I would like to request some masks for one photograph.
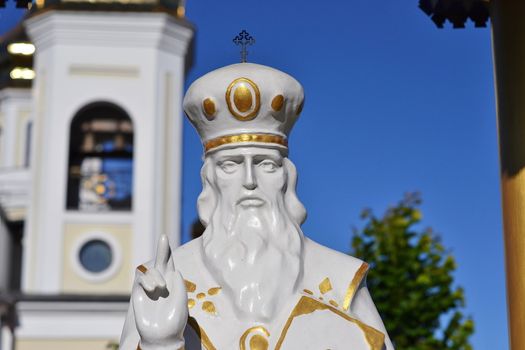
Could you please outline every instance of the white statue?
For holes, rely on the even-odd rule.
[[[305,237],[300,228],[307,214],[295,191],[297,176],[295,166],[287,157],[287,137],[302,108],[304,97],[302,86],[291,76],[269,67],[246,63],[221,68],[205,75],[192,84],[184,98],[184,109],[203,140],[205,156],[201,173],[203,190],[198,200],[199,217],[206,227],[203,236],[171,251],[166,236],[160,237],[156,259],[138,267],[132,293],[131,302],[120,345],[121,350],[199,349],[214,350],[282,350],[311,349],[393,350],[392,345],[366,286],[367,264],[357,259],[322,246]],[[322,146],[322,138],[312,140]]]

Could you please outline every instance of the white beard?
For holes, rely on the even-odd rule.
[[[206,264],[223,288],[223,290],[233,302],[236,315],[241,319],[252,321],[269,321],[274,317],[276,312],[282,309],[289,298],[295,293],[299,281],[302,276],[302,233],[298,225],[293,223],[285,209],[281,197],[274,203],[268,203],[263,206],[243,208],[238,206],[232,208],[223,203],[219,204],[203,236],[204,253]]]

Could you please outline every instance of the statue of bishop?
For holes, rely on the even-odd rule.
[[[302,109],[304,101],[303,88],[294,78],[278,70],[258,64],[240,63],[217,69],[196,80],[190,87],[184,98],[184,110],[202,139],[205,154],[201,174],[203,189],[198,199],[198,216],[206,228],[202,236],[172,251],[166,236],[160,236],[155,259],[137,267],[129,308],[120,343],[120,350],[196,350],[296,350],[301,349],[324,350],[394,350],[366,286],[367,264],[359,259],[328,249],[307,238],[300,228],[306,217],[306,211],[296,194],[297,170],[288,156],[288,136]]]

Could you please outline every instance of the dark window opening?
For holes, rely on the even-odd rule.
[[[67,200],[67,209],[71,210],[92,211],[131,210],[132,202],[133,135],[133,127],[131,119],[124,110],[110,103],[96,103],[85,107],[76,114],[71,123],[69,153]]]
[[[91,240],[82,246],[79,252],[79,259],[82,266],[87,270],[93,273],[99,273],[104,271],[108,269],[112,262],[113,258],[113,254],[110,246],[105,242],[96,238],[95,240]]]

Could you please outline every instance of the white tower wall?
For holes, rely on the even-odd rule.
[[[28,123],[31,123],[31,111],[32,105],[31,90],[27,88],[6,88],[0,91],[0,124],[1,128],[0,143],[0,167],[3,170],[13,170],[16,168],[21,168],[26,167],[27,163],[26,154],[27,137]]]
[[[25,21],[27,31],[37,49],[34,58],[35,80],[33,84],[33,117],[30,186],[30,198],[25,222],[22,289],[26,296],[17,305],[19,323],[16,330],[16,348],[24,350],[43,349],[105,349],[109,341],[118,341],[127,306],[124,295],[129,294],[135,266],[153,257],[157,236],[167,232],[175,246],[180,243],[180,205],[182,129],[182,97],[186,57],[194,30],[184,21],[162,12],[115,12],[47,10]],[[98,102],[108,102],[120,108],[129,116],[133,125],[132,210],[116,211],[90,211],[67,208],[68,177],[71,171],[69,159],[72,120],[83,107]],[[109,268],[99,273],[90,272],[79,262],[79,251],[84,243],[93,239],[105,241],[112,249],[112,261]]]
[[[48,11],[26,21],[27,30],[36,47],[35,64],[36,79],[34,83],[34,112],[31,197],[24,237],[23,289],[26,293],[49,294],[69,293],[120,294],[129,293],[135,266],[152,257],[158,235],[164,232],[169,234],[175,246],[180,242],[179,226],[182,129],[182,100],[185,57],[194,31],[184,22],[164,13],[113,12]],[[69,140],[71,120],[81,108],[95,101],[112,102],[126,111],[131,118],[134,130],[133,161],[133,195],[132,210],[125,212],[86,212],[78,210],[66,210]],[[89,234],[107,239],[114,250],[117,266],[102,278],[85,273],[75,260],[76,248]]]
[[[15,88],[10,87],[0,90],[0,205],[5,213],[7,221],[20,221],[25,219],[28,202],[29,182],[29,164],[30,126],[32,122],[32,99],[31,90],[27,88]],[[3,248],[10,249],[10,245]],[[9,269],[9,264],[5,267]]]

